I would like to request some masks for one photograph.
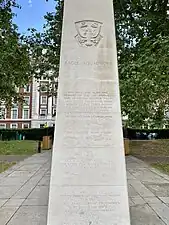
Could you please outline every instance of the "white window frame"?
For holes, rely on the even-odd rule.
[[[40,124],[39,127],[39,128],[44,128],[45,122],[44,124]],[[42,126],[43,126],[44,127],[42,127]]]
[[[26,109],[27,108],[30,106],[30,96],[24,96],[24,100],[25,102],[25,97],[29,99],[28,102],[28,103],[27,105],[24,101],[23,105]]]
[[[6,129],[6,123],[0,123],[0,129]],[[4,125],[4,128],[1,128],[1,125]]]
[[[18,128],[18,124],[16,123],[11,123],[10,126],[11,129],[17,129]],[[16,128],[13,128],[12,125],[16,125]]]
[[[43,96],[42,94],[41,99],[41,104],[46,105],[47,104],[47,96]],[[45,104],[44,102],[43,104],[42,100],[44,97],[46,100]]]
[[[24,93],[30,93],[31,88],[30,84],[26,85],[24,87]],[[29,85],[29,90],[27,91],[26,89]]]
[[[0,112],[2,108],[4,111],[4,117],[5,118],[1,119],[0,120],[2,120],[6,119],[6,115],[7,111],[5,107],[6,106],[1,106],[0,108]]]
[[[30,128],[30,124],[28,123],[22,123],[22,128],[25,129],[29,129]],[[28,125],[28,128],[24,128],[24,125]]]
[[[47,107],[48,106],[44,105],[39,106],[42,108],[40,109],[47,109]]]
[[[14,120],[18,120],[18,108],[12,108],[11,111],[11,119]],[[17,112],[17,118],[13,118],[12,114],[13,116],[13,111],[16,110]]]
[[[47,116],[47,110],[46,108],[42,109],[44,108],[40,109],[40,116],[45,116],[43,117]],[[46,114],[45,115],[41,115],[43,110],[45,110],[46,112]]]
[[[52,107],[52,116],[55,112],[56,114],[56,107]]]
[[[47,85],[49,84],[45,83],[41,83],[40,88],[40,92],[44,93],[48,92],[48,88]],[[43,91],[43,86],[45,89]]]
[[[57,104],[57,97],[55,96],[53,96],[53,106],[56,106]]]
[[[30,119],[30,110],[28,108],[24,108],[22,112],[22,119],[26,120]],[[28,118],[24,118],[24,112],[25,110],[28,111]]]

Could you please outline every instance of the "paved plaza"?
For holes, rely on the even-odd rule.
[[[46,225],[47,217],[49,187],[50,175],[51,153],[52,152],[48,151],[44,153],[35,155],[20,162],[0,175],[0,225]],[[141,160],[128,156],[127,158],[126,156],[127,166],[128,186],[129,194],[131,217],[132,225],[169,225],[169,177],[155,169],[151,168]]]

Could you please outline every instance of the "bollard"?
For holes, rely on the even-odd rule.
[[[41,141],[39,141],[38,144],[38,153],[41,153]]]

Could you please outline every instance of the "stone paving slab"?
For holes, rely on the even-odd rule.
[[[50,177],[51,151],[46,152],[41,154],[37,154],[22,161],[0,175],[0,225],[46,225],[47,221],[47,213]],[[169,176],[155,169],[150,167],[145,162],[131,156],[126,157],[128,186],[131,220],[131,225],[169,225]]]
[[[24,160],[24,159],[30,157],[27,155],[0,155],[0,161],[5,162],[3,161],[10,162],[18,162]]]

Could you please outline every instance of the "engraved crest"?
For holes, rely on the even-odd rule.
[[[91,20],[85,20],[81,21],[75,22],[76,29],[78,34],[75,37],[79,44],[83,47],[88,47],[97,46],[102,38],[101,33],[102,23],[97,21]]]

